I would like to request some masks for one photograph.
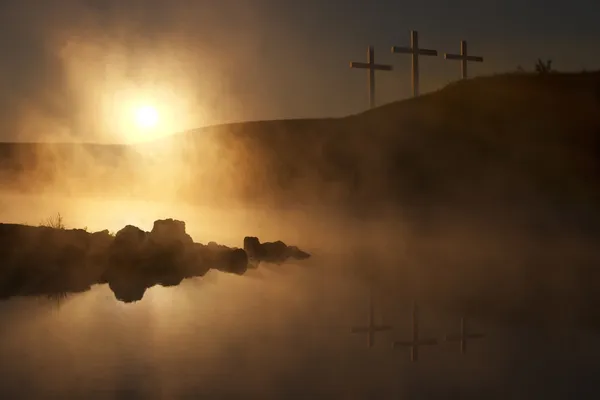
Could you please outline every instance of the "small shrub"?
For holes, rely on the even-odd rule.
[[[538,60],[535,67],[536,72],[540,74],[547,74],[553,72],[552,67],[552,60],[548,60],[544,63],[541,59],[538,59]]]
[[[66,229],[65,224],[64,226],[63,218],[59,212],[55,216],[51,216],[44,220],[40,223],[40,226],[51,227],[49,228],[60,229]]]

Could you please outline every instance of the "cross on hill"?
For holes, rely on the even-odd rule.
[[[475,334],[477,333],[470,333],[472,334],[467,333],[466,320],[463,316],[461,319],[460,334],[450,334],[446,335],[445,340],[448,341],[459,341],[461,345],[461,353],[466,355],[467,345],[467,339],[477,339],[485,337],[485,335],[481,333]]]
[[[392,46],[392,53],[401,54],[412,54],[412,82],[413,96],[416,97],[419,95],[419,55],[430,56],[437,56],[438,54],[437,50],[423,49],[419,48],[418,36],[418,32],[412,29],[411,34],[411,47],[402,47]]]
[[[392,343],[393,347],[411,347],[411,361],[414,362],[418,361],[419,349],[420,346],[426,346],[437,345],[438,343],[436,339],[420,339],[419,330],[418,306],[414,301],[412,312],[412,341],[396,341]]]
[[[374,108],[376,106],[375,95],[375,71],[390,71],[394,68],[391,65],[375,64],[374,57],[374,50],[373,46],[369,46],[367,52],[367,63],[359,62],[350,62],[350,68],[367,69],[369,73],[368,77],[368,82],[369,102],[370,108]]]
[[[379,325],[375,324],[374,317],[374,304],[373,300],[374,295],[373,290],[373,284],[371,283],[369,287],[369,298],[368,321],[367,326],[352,327],[351,332],[356,334],[363,333],[367,333],[367,342],[368,348],[372,348],[374,344],[375,334],[379,332],[388,331],[392,329],[392,326],[386,325]]]
[[[484,61],[483,57],[475,56],[469,56],[467,49],[467,43],[465,40],[461,40],[461,47],[460,54],[450,54],[446,53],[444,57],[447,60],[461,60],[461,79],[467,79],[467,66],[468,62],[482,62]]]

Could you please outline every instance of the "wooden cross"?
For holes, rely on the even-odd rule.
[[[444,58],[447,60],[461,60],[461,75],[462,79],[467,79],[467,64],[469,61],[474,62],[482,62],[484,61],[483,57],[475,56],[469,56],[467,49],[467,43],[465,40],[461,40],[461,49],[460,54],[451,54],[445,53]]]
[[[392,326],[386,325],[376,325],[374,321],[374,315],[373,292],[373,288],[372,283],[369,288],[369,303],[368,318],[368,322],[367,326],[357,327],[353,327],[351,330],[352,333],[367,333],[367,340],[368,348],[372,348],[374,344],[374,339],[377,332],[387,331],[392,329]]]
[[[359,62],[350,62],[350,68],[354,68],[367,69],[369,70],[368,88],[369,92],[369,100],[370,108],[374,108],[376,104],[375,103],[375,70],[384,71],[390,71],[394,68],[390,65],[375,64],[374,59],[374,50],[373,46],[369,46],[367,52],[367,63]]]
[[[412,82],[413,96],[416,97],[419,95],[419,55],[430,56],[437,56],[438,54],[437,50],[423,49],[419,48],[418,37],[418,32],[413,30],[411,32],[411,47],[402,47],[392,46],[392,53],[405,54],[412,54]]]
[[[467,333],[466,320],[463,316],[461,319],[461,325],[460,334],[452,334],[446,335],[445,340],[448,341],[460,341],[461,345],[461,353],[466,355],[467,345],[467,339],[476,339],[485,337],[485,335],[480,333],[478,334],[471,333],[471,334]]]
[[[412,337],[412,341],[399,341],[393,342],[393,347],[411,347],[411,361],[414,362],[418,361],[418,351],[420,346],[431,345],[437,345],[438,343],[436,339],[420,339],[419,334],[418,308],[416,302],[413,304],[412,317],[413,333]]]

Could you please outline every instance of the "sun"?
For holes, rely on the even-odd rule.
[[[149,106],[143,106],[136,109],[135,114],[136,123],[139,128],[148,129],[153,128],[157,125],[159,120],[159,116],[158,112],[155,107]]]

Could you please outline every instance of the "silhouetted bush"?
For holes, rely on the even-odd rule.
[[[538,59],[538,60],[535,67],[536,72],[540,74],[547,74],[553,72],[552,67],[552,60],[548,60],[544,62],[540,59]]]
[[[58,229],[65,229],[65,224],[64,226],[63,218],[60,213],[57,213],[56,215],[48,217],[40,223],[40,226],[43,226]]]

